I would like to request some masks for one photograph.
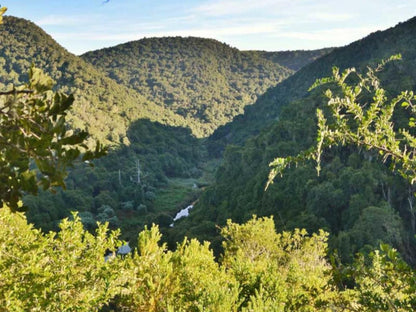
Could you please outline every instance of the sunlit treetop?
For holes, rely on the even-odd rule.
[[[329,116],[325,114],[325,110],[317,109],[318,129],[316,145],[296,156],[283,158],[278,157],[269,164],[272,168],[270,173],[266,188],[271,184],[277,175],[281,175],[288,166],[310,159],[315,161],[318,174],[321,168],[321,157],[324,149],[339,145],[355,145],[378,153],[381,157],[383,162],[389,161],[390,169],[399,173],[413,184],[416,180],[416,138],[412,133],[416,125],[415,121],[416,109],[414,102],[416,98],[412,91],[403,91],[396,97],[389,99],[386,94],[386,90],[382,88],[377,73],[382,70],[386,63],[400,59],[401,55],[394,55],[374,68],[368,67],[365,74],[358,73],[354,68],[349,68],[340,73],[337,67],[333,68],[332,77],[318,79],[310,89],[330,83],[336,91],[329,89],[324,93],[328,99]],[[393,116],[399,105],[408,110],[406,127],[398,128],[393,121]]]

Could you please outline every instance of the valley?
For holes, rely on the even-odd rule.
[[[254,103],[257,97],[289,76],[299,67],[326,53],[331,50],[265,53],[254,51],[240,51],[225,44],[209,39],[177,37],[146,39],[102,50],[90,52],[78,57],[67,52],[37,26],[21,19],[6,17],[4,21],[4,44],[0,56],[3,63],[1,87],[7,89],[24,81],[27,69],[33,63],[55,78],[57,89],[76,94],[76,101],[70,117],[71,127],[87,129],[91,135],[91,143],[96,139],[113,147],[105,158],[96,161],[94,170],[84,166],[73,168],[67,179],[67,190],[52,194],[41,192],[40,196],[26,196],[24,200],[29,207],[28,218],[45,231],[56,230],[60,220],[76,208],[87,226],[92,231],[96,221],[108,221],[113,228],[121,227],[124,237],[135,237],[137,232],[146,224],[158,223],[164,229],[170,224],[174,213],[182,205],[195,199],[194,189],[183,185],[179,180],[192,179],[199,185],[206,186],[214,181],[214,172],[219,161],[207,151],[206,137],[221,125],[232,120],[234,116],[242,113],[244,106]],[[140,183],[135,183],[138,162],[142,175]],[[281,61],[291,67],[280,66]]]
[[[100,141],[108,148],[106,156],[86,162],[77,161],[69,165],[64,185],[22,193],[25,215],[2,211],[0,217],[4,240],[20,233],[25,245],[15,253],[32,263],[39,247],[39,269],[34,262],[26,275],[36,277],[44,263],[59,263],[54,257],[70,262],[88,255],[76,270],[95,277],[107,294],[91,299],[92,305],[101,311],[125,310],[174,311],[196,311],[210,305],[209,311],[270,311],[283,302],[281,311],[296,311],[310,305],[312,311],[349,307],[344,311],[376,311],[390,304],[387,298],[391,289],[397,289],[398,302],[407,308],[416,306],[413,293],[416,258],[416,234],[415,185],[404,178],[401,163],[413,161],[415,97],[411,92],[408,100],[392,108],[392,131],[405,137],[395,146],[406,151],[398,165],[391,160],[397,153],[382,145],[378,151],[371,148],[371,141],[356,145],[342,142],[325,146],[322,153],[304,161],[294,162],[265,189],[273,159],[305,154],[320,141],[317,113],[324,112],[329,126],[323,130],[333,134],[337,125],[352,127],[351,137],[359,137],[357,127],[329,114],[332,103],[362,87],[356,99],[362,106],[337,111],[364,121],[390,107],[375,107],[372,103],[380,97],[384,102],[392,101],[404,90],[416,90],[416,17],[383,31],[378,31],[345,46],[311,50],[281,51],[242,51],[214,39],[169,36],[140,39],[76,56],[66,50],[36,24],[21,18],[5,16],[1,25],[0,50],[0,91],[16,97],[19,91],[29,97],[37,95],[30,84],[15,89],[28,81],[31,66],[38,67],[54,80],[54,89],[45,91],[45,100],[56,92],[74,94],[74,103],[67,117],[66,132],[88,131],[90,136],[82,147],[84,153]],[[334,77],[348,68],[357,75],[345,78],[345,83],[356,87],[342,90]],[[133,249],[131,255],[115,256],[117,249],[127,241]],[[388,281],[406,286],[376,286],[379,272]],[[37,172],[26,179],[33,181],[41,175],[35,163],[27,161],[28,170]],[[383,143],[392,138],[372,125]],[[14,266],[13,256],[3,262],[0,254],[0,267]],[[375,92],[362,81],[379,76],[373,85]],[[32,284],[22,285],[17,303]],[[101,261],[108,252],[114,252],[114,261]],[[327,84],[310,89],[318,78]],[[6,167],[9,155],[5,152],[0,161]],[[82,293],[79,281],[73,288],[75,294]],[[7,257],[18,242],[7,245]],[[393,55],[400,55],[400,60],[384,61]],[[380,293],[382,303],[371,301]],[[45,280],[55,274],[45,270]],[[155,308],[162,301],[168,309]],[[49,301],[59,304],[63,297]],[[50,290],[59,284],[51,281]],[[36,153],[26,146],[27,153]]]

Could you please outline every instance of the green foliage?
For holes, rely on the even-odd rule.
[[[223,256],[217,263],[208,244],[186,239],[178,245],[176,251],[168,251],[165,244],[160,244],[161,235],[156,225],[139,233],[137,249],[125,256],[111,256],[105,261],[104,254],[109,251],[114,251],[123,243],[118,240],[119,231],[109,233],[107,224],[99,225],[94,235],[84,230],[79,216],[75,213],[72,220],[62,220],[59,232],[44,234],[29,224],[21,213],[12,213],[7,206],[0,209],[0,244],[2,248],[0,255],[0,305],[4,311],[97,311],[101,310],[126,311],[304,311],[374,311],[387,310],[406,311],[415,309],[415,272],[400,259],[396,251],[385,245],[370,255],[370,263],[363,257],[357,259],[353,266],[332,268],[326,259],[327,240],[328,234],[322,231],[309,237],[305,230],[277,233],[272,218],[254,218],[242,226],[230,221],[221,231],[225,239]],[[345,288],[344,281],[352,282],[353,287]]]
[[[414,281],[415,273],[399,256],[397,251],[386,245],[381,245],[381,251],[375,250],[371,255],[371,266],[364,266],[362,258],[358,260],[354,267],[356,270],[354,273],[357,285],[355,289],[358,293],[359,303],[365,308],[362,310],[367,310],[371,311],[378,310],[409,311],[416,309],[416,299],[414,295],[415,285]]]
[[[317,144],[315,148],[295,157],[286,159],[277,158],[270,164],[273,168],[270,174],[268,184],[270,184],[276,175],[281,173],[289,163],[300,161],[310,158],[316,160],[318,175],[319,173],[322,153],[325,147],[330,147],[339,144],[353,144],[379,153],[385,163],[388,159],[392,170],[396,170],[413,184],[416,179],[416,162],[414,158],[416,146],[416,138],[411,134],[411,130],[414,126],[414,117],[415,109],[412,103],[416,98],[412,92],[404,91],[398,96],[388,101],[385,90],[380,87],[380,82],[375,74],[382,69],[386,62],[400,58],[399,54],[393,57],[379,65],[375,70],[369,67],[365,76],[355,74],[359,81],[352,85],[347,82],[352,79],[351,74],[356,73],[354,69],[348,69],[339,75],[339,69],[335,67],[331,78],[324,78],[317,81],[311,88],[333,82],[339,87],[341,95],[334,95],[331,90],[327,90],[325,94],[329,99],[330,116],[332,121],[328,124],[328,118],[321,109],[317,110],[318,125]],[[394,125],[393,116],[399,104],[406,108],[410,108],[411,113],[408,117],[406,128],[398,128]],[[362,95],[366,90],[372,97],[372,101],[368,103],[368,94]]]
[[[72,95],[68,96],[59,92],[52,92],[53,80],[39,69],[32,67],[29,73],[29,82],[24,86],[14,88],[10,91],[3,93],[0,99],[0,109],[1,113],[0,120],[0,187],[1,201],[15,210],[19,208],[18,203],[23,193],[36,194],[40,185],[44,190],[59,186],[65,187],[64,179],[67,173],[67,167],[72,165],[81,155],[81,149],[88,149],[84,143],[88,133],[84,131],[76,132],[67,130],[66,116],[74,100]],[[95,151],[86,151],[81,157],[84,162],[103,155],[105,152],[98,142]],[[36,165],[37,170],[31,168],[31,161]]]
[[[5,7],[0,7],[0,24],[4,23],[3,22],[3,15],[7,10],[7,8]]]
[[[322,48],[324,49],[312,50],[278,51],[279,52],[255,51],[247,51],[244,53],[250,53],[259,54],[260,56],[270,60],[295,71],[299,71],[298,70],[319,58],[331,52],[332,52],[333,48]]]
[[[390,91],[379,89],[378,82],[370,68],[367,77],[353,76],[351,71],[341,75],[335,70],[333,82],[338,83],[337,96],[333,97],[334,118],[324,118],[325,109],[318,116],[320,131],[317,139],[312,135],[315,123],[311,113],[323,101],[318,91],[282,110],[279,121],[256,137],[249,139],[244,147],[228,146],[222,166],[216,176],[218,182],[201,197],[199,211],[181,225],[187,231],[202,231],[207,237],[216,235],[214,224],[224,224],[229,217],[248,222],[242,225],[228,221],[222,231],[223,253],[217,262],[208,244],[186,239],[170,252],[161,242],[162,237],[157,226],[146,229],[138,236],[138,249],[129,255],[112,257],[106,262],[103,254],[120,246],[119,232],[108,233],[108,227],[119,227],[120,216],[128,220],[154,212],[153,201],[159,196],[156,188],[172,177],[195,178],[200,174],[199,162],[204,156],[198,141],[191,137],[189,131],[146,122],[133,123],[127,132],[127,126],[137,111],[126,103],[109,123],[104,112],[88,126],[111,142],[131,142],[130,146],[114,150],[110,157],[96,162],[96,172],[78,166],[67,181],[70,190],[52,199],[49,194],[38,198],[29,195],[25,198],[41,213],[31,216],[51,227],[76,205],[82,212],[62,221],[58,232],[43,233],[27,223],[25,217],[4,206],[0,211],[0,310],[85,311],[109,310],[148,311],[407,311],[416,309],[414,270],[400,258],[397,251],[382,243],[380,251],[367,252],[383,241],[402,247],[411,256],[412,248],[406,239],[405,226],[408,233],[415,233],[414,197],[412,187],[373,161],[375,148],[397,170],[412,182],[414,138],[414,120],[406,114],[414,112],[412,93],[403,93],[391,101]],[[41,160],[57,155],[69,165],[81,152],[70,152],[72,145],[78,145],[84,140],[85,133],[68,130],[64,125],[66,111],[74,99],[51,91],[52,80],[36,70],[32,70],[27,88],[8,91],[5,111],[12,112],[2,123],[15,119],[22,131],[6,140],[20,147],[34,145],[43,158],[32,157],[40,172],[26,179],[23,171],[19,180],[28,191],[34,190],[27,184],[37,178],[45,186],[61,184],[45,182],[56,165],[49,167]],[[71,58],[51,70],[57,76],[79,73],[72,83],[86,92],[78,97],[80,108],[72,121],[75,128],[99,111],[97,103],[108,100],[109,112],[116,113],[118,100],[141,99],[132,89],[129,98],[113,94],[115,83],[99,75],[97,89],[108,87],[108,94],[95,93],[86,88],[95,78],[75,69],[55,71],[76,64],[90,66]],[[277,153],[281,156],[275,165],[284,166],[308,157],[318,161],[320,176],[316,175],[310,162],[289,170],[264,194],[268,171],[266,166]],[[321,230],[310,236],[298,224],[315,230],[324,227],[334,233],[329,243],[339,248],[342,256],[350,259],[357,250],[364,251],[352,265],[329,265],[327,258],[327,233]],[[9,64],[1,60],[11,81],[22,79],[17,73],[26,66],[25,61]],[[28,111],[35,113],[36,118],[50,111],[40,129],[18,117]],[[253,212],[277,215],[278,228],[294,230],[276,233],[273,218],[250,218]],[[322,153],[323,149],[340,141],[357,144],[367,148],[360,150],[347,145]],[[150,82],[157,97],[169,84],[155,80]],[[282,158],[305,149],[314,142],[318,142],[318,148],[308,150],[296,158]],[[262,109],[268,109],[276,100],[273,92],[261,98],[267,102]],[[153,121],[163,115],[164,110],[153,110],[156,105],[150,104],[145,114],[154,112]],[[171,217],[163,212],[147,218],[146,223],[154,217],[164,224]],[[194,116],[210,119],[209,110],[204,105]],[[275,117],[276,109],[256,122],[264,125]],[[42,133],[51,123],[53,135],[42,140]],[[97,219],[110,224],[98,225],[94,236],[82,228],[94,231]],[[119,128],[112,128],[125,116],[131,119]],[[194,115],[192,104],[180,113]],[[87,99],[92,101],[92,110],[84,113]],[[163,122],[182,121],[173,114]],[[304,91],[299,90],[282,101],[295,98]],[[50,154],[41,151],[56,147],[58,152]],[[411,78],[402,80],[405,85],[412,84]],[[170,97],[164,106],[174,105]],[[251,72],[243,61],[242,70]],[[246,89],[236,80],[238,90]],[[14,105],[30,102],[30,107]],[[29,160],[25,158],[26,168],[30,170]],[[359,100],[365,101],[367,105],[358,106]],[[94,155],[85,153],[84,161]],[[404,103],[398,114],[395,108]],[[22,134],[24,139],[11,140]],[[130,223],[137,232],[137,223]],[[290,87],[290,82],[280,88]],[[302,71],[296,79],[302,79]]]
[[[41,69],[46,73],[56,82],[55,89],[61,92],[74,95],[74,102],[71,114],[68,115],[68,121],[72,129],[80,129],[87,130],[93,138],[88,142],[91,147],[96,139],[107,145],[129,144],[126,134],[128,128],[133,121],[144,118],[175,126],[186,126],[184,118],[163,107],[157,105],[151,100],[145,98],[130,88],[120,85],[93,66],[67,51],[59,45],[39,27],[28,21],[7,15],[1,28],[2,32],[2,45],[0,51],[0,90],[5,91],[11,90],[13,85],[19,85],[27,81],[27,73],[32,64]]]
[[[404,60],[399,64],[390,64],[387,71],[380,76],[386,91],[396,93],[401,90],[413,90],[416,76],[416,65],[414,61],[416,54],[414,47],[416,40],[411,34],[416,30],[416,19],[412,18],[389,29],[373,33],[366,37],[344,47],[336,48],[300,69],[294,74],[266,92],[252,105],[245,107],[245,114],[234,118],[233,122],[221,127],[214,132],[209,141],[212,153],[217,154],[222,152],[227,144],[237,144],[241,145],[249,138],[257,135],[266,127],[270,126],[277,120],[283,120],[281,115],[283,107],[290,106],[292,102],[301,99],[305,99],[304,106],[309,106],[308,95],[308,89],[314,82],[317,77],[325,77],[331,75],[332,66],[336,66],[342,70],[353,67],[359,70],[365,69],[368,64],[375,65],[381,60],[400,53]]]
[[[225,238],[223,264],[228,270],[229,274],[234,275],[241,286],[240,299],[243,307],[242,311],[324,311],[328,308],[334,294],[332,287],[329,282],[329,275],[330,267],[325,259],[327,246],[326,242],[328,234],[322,231],[318,234],[309,237],[305,230],[297,229],[293,232],[276,233],[274,223],[271,218],[258,219],[254,218],[242,226],[228,221],[226,227],[222,229],[222,234]]]
[[[164,222],[163,231],[169,226],[175,213],[194,200],[197,192],[193,188],[193,183],[182,186],[180,181],[189,179],[196,183],[202,172],[202,164],[206,158],[204,148],[199,140],[192,136],[190,130],[178,127],[171,127],[145,120],[140,120],[133,123],[128,131],[130,145],[111,150],[105,157],[95,160],[93,168],[83,165],[77,166],[71,169],[66,180],[66,191],[59,190],[53,197],[42,191],[38,197],[25,196],[22,201],[29,207],[28,216],[29,221],[34,222],[36,226],[46,231],[56,230],[60,219],[69,216],[71,211],[75,209],[81,212],[90,212],[93,220],[88,227],[94,226],[96,221],[108,221],[112,230],[119,226],[126,237],[135,237],[138,230],[143,229],[144,225],[159,223],[163,215]],[[113,211],[113,216],[105,215],[100,210],[103,205],[109,206]],[[138,174],[140,178],[140,184],[138,180]],[[42,214],[42,218],[37,217]]]
[[[145,229],[139,236],[138,248],[139,252],[134,254],[132,258],[126,259],[127,264],[137,273],[129,281],[128,290],[120,300],[118,304],[125,308],[134,309],[140,311],[199,311],[203,310],[214,311],[233,311],[238,292],[237,283],[216,263],[207,243],[202,245],[196,240],[189,241],[185,239],[174,252],[166,251],[166,245],[157,245],[161,237],[157,227],[153,226],[150,230]]]
[[[217,127],[231,121],[234,116],[242,113],[244,107],[255,102],[257,97],[289,76],[292,71],[280,65],[278,61],[269,60],[254,52],[242,52],[227,45],[214,40],[199,38],[164,37],[144,39],[123,44],[113,47],[89,52],[81,56],[85,60],[104,71],[111,78],[123,85],[135,90],[147,99],[184,117],[187,125],[196,137],[205,137],[212,133]]]
[[[5,205],[0,211],[0,245],[2,249],[0,256],[0,301],[1,311],[97,311],[120,291],[123,281],[119,271],[121,267],[119,259],[104,262],[104,255],[107,249],[114,250],[121,244],[117,239],[119,232],[108,233],[107,225],[100,225],[94,235],[83,230],[81,220],[75,213],[73,221],[66,219],[61,223],[59,233],[52,232],[44,234],[27,224],[25,217],[19,213],[12,213]]]
[[[413,311],[416,307],[416,299],[414,293],[416,286],[414,282],[415,278],[415,271],[405,262],[400,257],[397,251],[386,244],[382,244],[379,250],[372,251],[368,258],[361,255],[358,256],[353,265],[346,267],[337,267],[334,272],[333,276],[342,276],[347,280],[354,283],[354,287],[348,288],[341,286],[343,290],[337,299],[337,305],[347,311]]]
[[[322,85],[307,93],[316,78],[330,75],[332,64],[342,69],[356,66],[358,72],[364,71],[367,65],[375,66],[390,55],[401,53],[402,61],[385,63],[385,70],[377,72],[389,103],[407,87],[414,88],[416,77],[414,38],[411,34],[416,30],[416,17],[387,31],[375,33],[346,47],[336,49],[302,69],[259,98],[256,104],[246,108],[246,114],[234,119],[233,123],[218,129],[208,140],[208,147],[213,154],[220,156],[223,144],[230,142],[244,145],[228,145],[214,183],[204,192],[184,225],[183,235],[202,237],[211,240],[216,251],[220,253],[215,224],[224,225],[228,217],[237,222],[246,222],[253,213],[262,216],[274,215],[279,228],[286,230],[303,227],[312,233],[323,227],[336,237],[329,240],[330,249],[339,248],[343,261],[352,261],[355,252],[376,248],[384,238],[398,250],[409,263],[415,263],[415,231],[414,186],[410,185],[395,172],[388,170],[392,159],[388,158],[385,164],[376,161],[381,156],[375,151],[349,145],[339,145],[325,151],[321,158],[321,172],[317,177],[313,159],[305,162],[291,161],[300,153],[304,156],[312,151],[318,142],[316,109],[320,108],[327,117],[331,111],[323,105],[327,102]],[[397,104],[393,119],[393,130],[406,129],[414,136],[414,129],[409,126],[411,107],[406,108]],[[264,192],[270,171],[267,167],[277,156],[290,165],[283,176],[270,185],[268,191]],[[368,213],[382,212],[383,217],[377,219],[381,224],[376,225],[366,234],[364,220],[358,221],[364,210]],[[360,103],[373,103],[372,95],[364,89],[359,97]],[[352,72],[345,82],[353,86],[358,83],[358,77]],[[334,86],[333,94],[342,98],[339,87]],[[397,226],[397,231],[393,236],[389,229]],[[211,230],[199,225],[211,223]],[[367,237],[363,240],[355,241],[355,237]],[[179,229],[175,229],[176,237],[180,237]],[[393,208],[391,214],[386,207]],[[328,123],[335,121],[328,118]]]

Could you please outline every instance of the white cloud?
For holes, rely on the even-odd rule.
[[[346,14],[333,13],[317,12],[309,15],[309,17],[313,19],[318,21],[329,22],[344,22],[350,20],[354,18],[353,14],[344,13]]]
[[[290,0],[231,0],[227,1],[219,0],[208,2],[196,7],[192,11],[197,13],[211,16],[234,15],[250,12],[255,9],[263,9],[266,7],[274,7],[278,4],[285,3],[290,3]]]
[[[346,28],[341,28],[327,29],[315,31],[305,32],[295,32],[287,31],[279,33],[272,35],[272,37],[277,38],[288,38],[292,39],[312,41],[321,42],[330,42],[330,46],[338,46],[347,44],[362,38],[366,36],[372,32],[379,30],[379,27],[375,26],[370,26],[366,27]]]
[[[148,30],[143,30],[115,33],[109,33],[98,30],[98,31],[78,33],[79,32],[59,32],[53,33],[54,38],[59,39],[75,39],[91,41],[121,41],[119,42],[134,40],[144,37],[178,36],[192,36],[199,37],[216,38],[224,36],[235,36],[257,34],[273,34],[276,30],[276,25],[266,23],[262,24],[225,27],[189,28],[187,29],[167,30],[161,30],[155,29],[155,31]]]
[[[81,24],[84,24],[90,21],[91,21],[92,17],[91,15],[87,16],[78,16],[56,15],[48,15],[36,21],[35,23],[40,26],[73,26]]]

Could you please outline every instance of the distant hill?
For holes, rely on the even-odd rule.
[[[405,23],[401,23],[394,27],[382,32],[378,31],[362,39],[341,48],[335,48],[329,53],[324,55],[315,61],[306,65],[293,75],[275,87],[270,89],[258,98],[257,102],[245,108],[244,114],[236,116],[233,121],[217,129],[210,138],[213,153],[220,153],[227,144],[241,144],[248,138],[259,133],[264,127],[269,126],[278,119],[282,107],[287,105],[292,101],[307,96],[309,88],[317,78],[330,75],[332,66],[337,66],[343,69],[349,67],[363,68],[368,65],[374,64],[382,59],[398,53],[403,54],[403,59],[391,73],[383,73],[386,78],[387,88],[397,88],[398,79],[405,88],[414,89],[414,76],[416,72],[415,51],[414,25],[416,24],[416,19],[414,18]]]
[[[245,106],[254,103],[258,96],[265,92],[268,88],[274,86],[292,74],[294,71],[282,66],[272,58],[268,58],[259,53],[251,53],[243,52],[215,40],[191,37],[186,38],[178,37],[165,37],[161,38],[148,38],[119,45],[114,47],[88,52],[81,57],[106,73],[111,78],[123,85],[132,88],[149,100],[153,101],[162,107],[169,109],[185,118],[189,126],[198,137],[208,136],[219,126],[231,120],[236,115],[242,113]]]
[[[28,69],[32,63],[46,72],[56,81],[56,88],[68,93],[73,93],[77,96],[71,117],[73,126],[77,128],[87,128],[94,138],[106,143],[116,144],[126,142],[126,131],[131,122],[141,118],[145,118],[165,124],[180,126],[185,126],[185,119],[170,110],[157,105],[149,99],[107,77],[95,67],[67,51],[40,28],[31,22],[20,18],[6,16],[3,24],[0,28],[1,37],[0,56],[0,90],[10,89],[12,84],[20,84],[26,80]]]
[[[376,161],[377,154],[347,146],[331,150],[324,155],[321,174],[318,178],[313,164],[309,163],[289,169],[265,193],[264,189],[270,169],[268,165],[275,157],[293,155],[316,144],[316,108],[327,102],[322,88],[307,92],[309,88],[316,79],[330,75],[331,67],[335,65],[341,68],[356,67],[362,70],[366,65],[374,65],[393,54],[401,53],[403,60],[388,64],[380,76],[389,97],[393,97],[402,90],[416,90],[416,17],[385,31],[378,31],[345,47],[336,49],[303,68],[276,87],[270,89],[231,123],[218,129],[209,139],[211,152],[221,155],[221,147],[226,146],[222,164],[218,170],[214,184],[207,188],[188,219],[171,232],[173,242],[182,235],[195,236],[215,242],[218,248],[216,228],[230,218],[238,222],[245,222],[254,214],[261,216],[274,215],[279,230],[300,227],[313,231],[323,228],[331,233],[330,246],[337,249],[344,260],[351,261],[355,252],[368,250],[384,242],[394,245],[409,262],[416,263],[415,219],[416,215],[413,207],[414,189],[399,176],[390,172],[381,161]],[[395,122],[399,127],[404,111],[398,111]]]
[[[270,87],[274,86],[292,74],[293,70],[280,65],[278,62],[304,64],[324,52],[318,51],[295,52],[289,56],[267,54],[242,52],[212,39],[170,37],[145,39],[87,53],[80,57],[71,54],[62,47],[50,36],[32,22],[7,15],[1,28],[0,67],[0,89],[8,89],[12,83],[18,84],[24,81],[27,76],[27,71],[31,63],[49,73],[57,83],[56,87],[65,92],[76,94],[76,102],[72,116],[73,127],[88,128],[91,134],[105,143],[117,144],[127,142],[126,131],[131,122],[143,118],[159,122],[166,125],[188,127],[198,137],[208,136],[219,126],[231,121],[234,116],[242,113],[245,106],[254,103],[256,99]]]
[[[42,192],[38,197],[26,196],[24,200],[29,207],[29,220],[47,230],[56,228],[59,221],[74,209],[81,211],[87,227],[93,228],[96,220],[109,221],[113,227],[121,226],[127,232],[136,232],[138,226],[161,219],[168,225],[171,221],[170,215],[184,200],[193,195],[193,186],[195,179],[200,177],[207,159],[205,147],[191,134],[202,136],[212,132],[217,126],[230,120],[236,114],[242,112],[243,106],[251,103],[268,88],[290,75],[293,71],[261,56],[255,52],[241,52],[214,40],[194,38],[161,38],[147,39],[89,53],[81,58],[69,53],[40,28],[27,20],[7,16],[0,28],[0,90],[10,90],[13,84],[20,84],[26,81],[28,69],[32,63],[47,72],[56,82],[56,88],[62,91],[75,94],[76,100],[71,116],[72,127],[87,128],[94,138],[115,146],[108,156],[96,162],[95,169],[76,167],[71,171],[67,180],[68,189],[55,195]],[[138,163],[143,173],[141,184],[137,183]],[[307,62],[307,53],[296,56],[300,62]]]
[[[322,49],[312,50],[276,51],[278,52],[260,51],[244,51],[244,53],[254,53],[258,55],[275,63],[277,63],[292,70],[297,71],[308,64],[321,57],[327,54],[333,50],[333,48],[324,48]]]

